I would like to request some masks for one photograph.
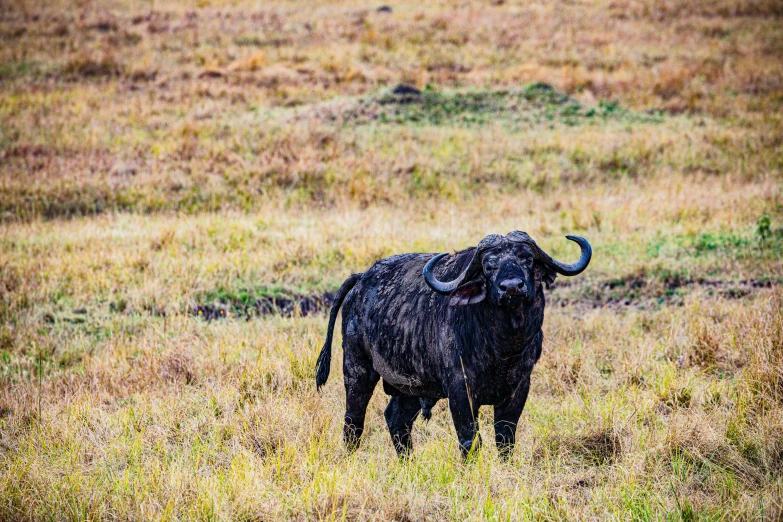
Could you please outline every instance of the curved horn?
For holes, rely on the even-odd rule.
[[[427,262],[423,270],[423,273],[426,283],[435,291],[442,294],[448,294],[458,287],[459,285],[481,265],[481,253],[490,248],[499,245],[502,241],[502,236],[495,234],[490,234],[483,239],[476,247],[471,260],[469,264],[457,278],[452,281],[444,282],[437,280],[433,274],[433,270],[436,263],[448,254],[444,253],[436,255]]]
[[[436,263],[444,257],[448,255],[447,253],[441,253],[430,259],[426,264],[423,270],[423,275],[427,284],[436,292],[443,294],[448,294],[456,288],[463,280],[467,270],[458,276],[455,280],[448,282],[442,282],[436,279],[432,272]]]
[[[585,270],[591,260],[592,250],[590,243],[584,238],[580,236],[571,235],[567,235],[566,238],[577,243],[581,249],[581,253],[580,257],[576,262],[569,264],[558,261],[554,259],[536,245],[536,250],[541,261],[551,269],[562,275],[569,276],[573,276],[578,274]]]

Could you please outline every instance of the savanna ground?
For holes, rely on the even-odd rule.
[[[326,3],[226,0],[7,1],[0,10],[0,520],[179,520],[496,519],[781,520],[783,508],[783,3],[769,0],[559,0],[555,2],[389,2],[390,9],[354,0]],[[544,345],[511,463],[502,463],[489,443],[467,465],[461,461],[445,400],[414,431],[415,453],[406,462],[396,459],[383,421],[384,395],[377,389],[361,449],[349,456],[339,442],[344,396],[337,348],[331,379],[321,395],[314,390],[314,363],[327,327],[323,304],[346,276],[391,253],[464,249],[488,233],[527,230],[549,253],[569,262],[578,254],[564,233],[584,234],[594,244],[594,260],[583,276],[559,279],[549,296]],[[393,94],[397,83],[416,85],[421,94]],[[481,412],[484,441],[493,440],[488,412]]]

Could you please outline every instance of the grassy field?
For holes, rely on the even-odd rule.
[[[60,1],[9,0],[0,8],[0,520],[782,520],[783,506],[783,3],[772,0],[613,0],[388,2],[389,10],[353,0],[318,3],[238,0]],[[563,234],[585,235],[594,246],[593,262],[582,276],[560,279],[549,293],[544,345],[511,462],[502,462],[488,443],[469,464],[462,462],[445,400],[414,427],[414,454],[403,462],[395,456],[382,414],[386,400],[380,388],[372,400],[362,447],[350,456],[340,443],[344,396],[339,363],[321,395],[314,390],[314,363],[326,332],[325,302],[346,277],[393,253],[453,251],[515,229],[528,231],[549,253],[568,262],[578,255]],[[483,439],[491,441],[491,411],[481,411]],[[399,82],[415,86],[420,93],[395,94]]]

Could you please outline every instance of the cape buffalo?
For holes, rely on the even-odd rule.
[[[513,452],[516,427],[528,395],[531,372],[541,353],[545,299],[542,285],[550,286],[557,274],[572,276],[581,273],[589,264],[593,250],[587,240],[578,236],[565,236],[580,245],[582,255],[573,265],[551,259],[525,232],[515,231],[505,235],[488,235],[476,246],[453,254],[401,254],[378,261],[367,272],[350,276],[337,292],[330,316],[326,339],[316,365],[316,387],[320,390],[329,376],[333,331],[339,309],[343,308],[344,383],[346,390],[346,411],[344,419],[344,440],[350,451],[358,446],[364,427],[366,409],[378,380],[382,378],[384,391],[391,397],[384,413],[395,449],[402,457],[412,449],[410,434],[413,422],[423,408],[426,419],[437,399],[447,398],[463,457],[479,442],[477,416],[480,405],[493,405],[496,445],[505,459]]]

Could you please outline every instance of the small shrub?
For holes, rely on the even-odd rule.
[[[769,213],[765,212],[757,221],[756,233],[759,239],[761,246],[764,247],[772,236],[771,225],[771,219]]]
[[[92,77],[108,77],[121,75],[125,69],[123,65],[110,53],[104,53],[96,57],[86,54],[77,54],[72,56],[68,61],[63,68],[63,73],[67,75],[73,75],[87,78]]]

